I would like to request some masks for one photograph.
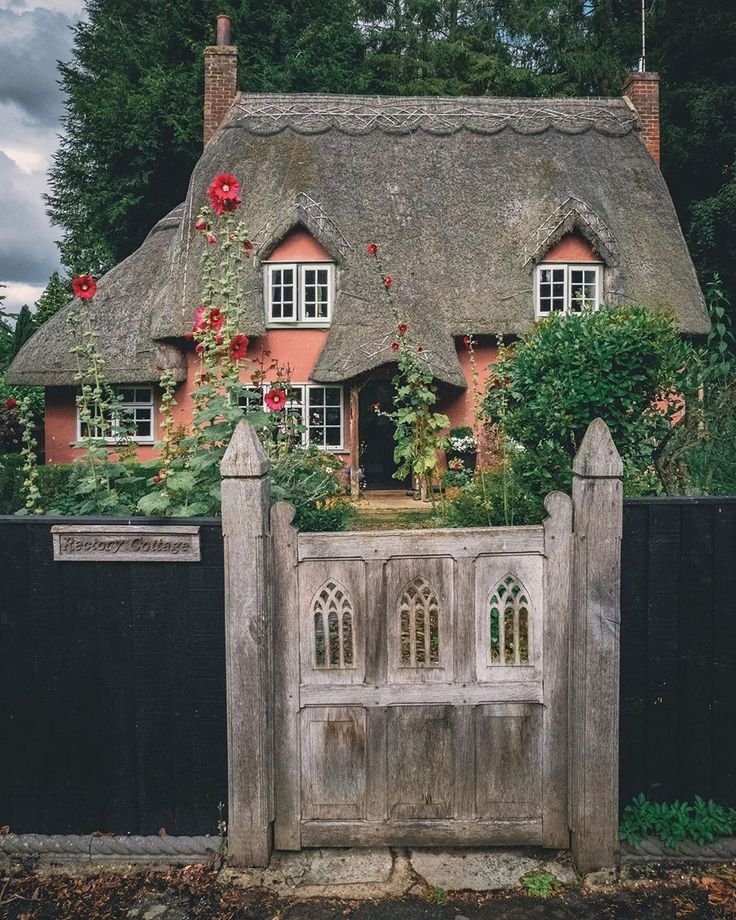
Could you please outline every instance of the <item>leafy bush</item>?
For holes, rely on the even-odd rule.
[[[624,463],[625,479],[652,468],[654,451],[671,426],[689,382],[685,372],[695,359],[694,347],[682,339],[670,316],[638,306],[629,306],[576,315],[553,315],[543,320],[504,357],[490,379],[484,406],[489,419],[500,426],[505,436],[523,448],[514,459],[514,471],[530,491],[541,496],[555,489],[570,490],[572,461],[590,421],[599,416],[607,423]]]
[[[528,491],[520,481],[510,473],[502,471],[480,471],[464,486],[456,490],[449,490],[443,500],[439,503],[435,519],[438,526],[449,527],[473,527],[539,523],[544,517],[543,499]]]
[[[13,453],[0,456],[0,514],[16,514],[24,505],[23,482],[24,478],[23,465],[24,459],[21,454]],[[44,508],[51,508],[67,492],[72,466],[52,464],[38,467],[38,487],[41,494],[41,503]]]
[[[668,848],[677,848],[686,838],[699,844],[710,843],[717,838],[736,834],[736,810],[724,808],[711,800],[706,801],[696,795],[694,802],[652,803],[641,793],[625,807],[619,830],[620,839],[634,846],[647,836],[658,836]]]

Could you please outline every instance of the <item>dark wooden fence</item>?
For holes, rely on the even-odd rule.
[[[202,563],[53,562],[49,519],[0,518],[0,822],[18,833],[87,833],[97,831],[156,834],[162,826],[170,834],[217,834],[218,802],[226,802],[226,771],[223,550],[220,522],[209,520],[186,522],[200,524]]]
[[[736,807],[736,497],[718,499],[637,499],[625,501],[622,570],[620,791],[622,804],[641,791],[660,801],[690,798],[697,794]]]
[[[0,519],[0,822],[18,833],[87,833],[93,830],[153,834],[163,826],[169,834],[216,834],[219,802],[227,801],[222,533],[219,521],[201,520],[202,563],[53,563],[49,519]],[[627,499],[624,515],[621,658],[621,802],[642,791],[663,801],[702,795],[736,807],[736,499]]]

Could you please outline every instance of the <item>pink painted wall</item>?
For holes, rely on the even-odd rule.
[[[313,238],[311,234],[305,231],[294,231],[279,244],[272,252],[267,261],[272,262],[278,261],[283,262],[304,262],[335,261],[328,252]]]
[[[248,384],[255,365],[260,359],[262,352],[271,352],[265,357],[266,365],[274,358],[281,364],[290,364],[292,383],[308,383],[328,332],[322,329],[279,329],[270,331],[251,342],[247,356],[249,360],[241,372],[241,380]],[[73,446],[76,439],[76,416],[75,393],[74,388],[47,388],[46,393],[45,436],[46,462],[51,463],[71,463],[81,451]],[[188,379],[178,386],[175,395],[177,403],[173,413],[176,425],[190,426],[193,409],[192,393],[195,389],[194,379],[200,365],[192,346],[187,345]],[[144,460],[154,457],[157,453],[153,445],[139,445],[138,458]],[[156,391],[155,396],[155,438],[160,437],[158,411],[161,397]],[[271,380],[276,379],[272,371],[266,376]]]
[[[440,406],[440,410],[447,414],[452,427],[472,426],[473,422],[473,407],[475,396],[473,390],[473,377],[469,352],[463,345],[461,340],[457,340],[458,358],[467,383],[467,389]],[[481,399],[485,390],[490,370],[490,365],[495,363],[498,358],[498,349],[495,341],[488,337],[480,338],[474,347],[475,361],[478,379],[477,385]]]
[[[587,240],[577,234],[568,234],[552,247],[544,257],[543,262],[583,262],[587,261],[600,262],[600,258],[595,252]]]

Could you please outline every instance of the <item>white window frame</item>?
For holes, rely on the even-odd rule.
[[[139,444],[154,444],[156,439],[156,411],[154,387],[150,385],[143,385],[132,384],[128,385],[117,385],[112,388],[116,396],[123,390],[133,390],[135,395],[135,391],[147,391],[150,399],[144,400],[138,400],[134,398],[133,402],[122,402],[118,405],[123,409],[150,408],[151,434],[147,436],[134,436],[123,439],[129,442]],[[114,417],[111,424],[111,435],[105,438],[95,437],[94,439],[102,443],[115,444],[122,439],[117,433],[117,424]],[[77,405],[76,419],[77,441],[81,441],[85,437],[82,432],[82,422],[80,416],[80,409]]]
[[[264,277],[265,288],[264,293],[268,319],[268,325],[277,326],[299,326],[322,327],[330,325],[332,318],[334,299],[335,273],[335,266],[333,262],[267,262]],[[327,317],[306,318],[304,307],[305,295],[305,271],[310,270],[321,270],[328,271],[328,282]],[[293,269],[294,275],[295,315],[291,318],[274,317],[272,299],[272,277],[274,270]]]
[[[572,311],[571,306],[571,272],[578,270],[594,270],[596,274],[595,283],[595,297],[592,309],[598,311],[602,302],[601,292],[603,272],[603,264],[596,262],[543,262],[536,266],[534,290],[535,294],[535,313],[537,317],[545,317],[558,313],[578,315],[583,311]],[[554,270],[564,270],[564,303],[562,311],[553,310],[541,311],[541,275],[543,270]]]
[[[299,403],[287,398],[286,406],[284,411],[288,412],[290,408],[298,407],[300,411],[300,425],[305,429],[302,435],[302,446],[305,447],[312,443],[309,438],[310,425],[307,416],[309,408],[308,403],[308,393],[314,389],[337,390],[339,394],[339,402],[335,405],[328,408],[338,408],[340,419],[339,427],[340,435],[340,443],[336,445],[316,444],[318,449],[328,452],[342,453],[346,452],[345,441],[345,400],[344,387],[340,385],[324,384],[305,384],[293,383],[288,387],[292,392],[299,391]],[[265,383],[261,386],[264,411],[270,411],[265,402],[266,393],[272,388],[273,384]],[[259,388],[251,384],[245,384],[243,390],[255,391]],[[323,425],[313,427],[327,427],[323,422]]]

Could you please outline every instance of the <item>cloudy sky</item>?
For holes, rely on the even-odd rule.
[[[84,0],[0,0],[0,283],[5,284],[5,310],[15,311],[25,302],[32,304],[42,291],[51,272],[59,266],[55,229],[51,227],[45,213],[42,197],[47,187],[47,171],[58,142],[63,104],[56,68],[57,60],[69,60],[73,37],[71,28],[83,12]]]

